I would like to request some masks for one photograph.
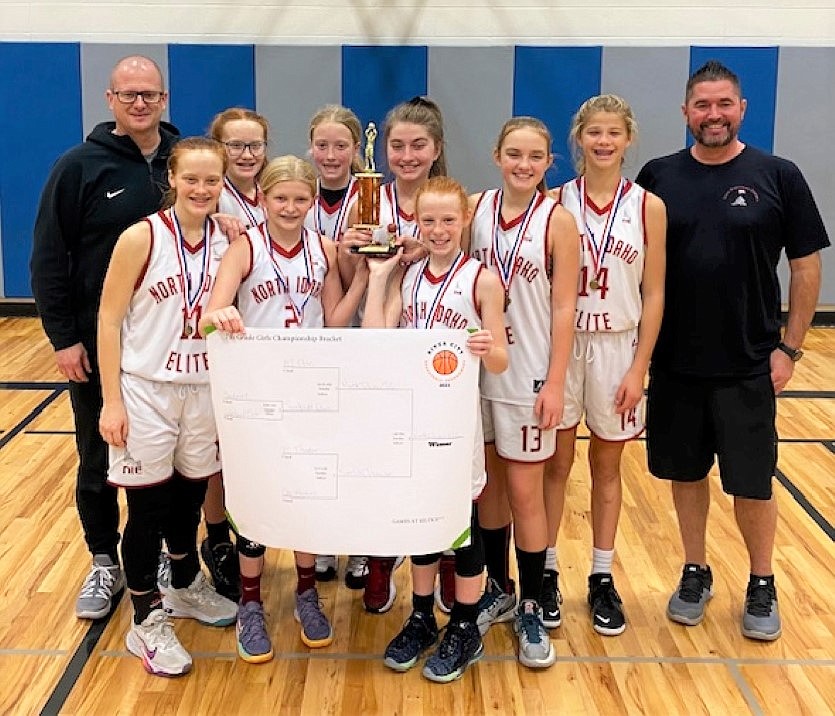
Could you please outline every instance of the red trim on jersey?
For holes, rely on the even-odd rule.
[[[612,205],[615,201],[615,197],[613,195],[608,204],[601,209],[599,209],[595,203],[591,199],[587,190],[586,195],[586,205],[596,214],[604,214],[612,210]],[[633,186],[632,182],[627,179],[623,186],[623,191],[620,195],[625,198],[629,191]],[[581,180],[577,179],[577,183]]]
[[[557,192],[557,196],[553,197],[558,204],[562,205],[562,200],[563,186],[558,187],[554,190]]]
[[[448,273],[448,271],[438,277],[434,276],[430,270],[428,263],[427,263],[423,270],[423,274],[430,284],[436,284],[441,283]]]
[[[614,199],[614,195],[607,205],[602,208],[598,208],[588,195],[586,190],[586,205],[592,209],[596,214],[601,215],[610,211],[613,205]],[[627,179],[624,185],[622,196],[624,199],[633,185],[633,183]]]
[[[290,250],[286,250],[270,238],[269,242],[273,249],[279,253],[283,258],[291,259],[298,255],[302,251],[304,239],[302,237]]]
[[[166,214],[165,210],[160,210],[157,214],[161,219],[164,224],[169,230],[173,234],[171,235],[176,235],[175,227],[173,222],[168,214]]]
[[[473,211],[473,217],[476,214],[483,198],[484,198],[487,192],[488,191],[482,191],[477,200],[476,199],[476,204]]]
[[[350,203],[351,200],[358,194],[359,188],[359,182],[354,182],[349,191],[344,194],[335,204],[331,205],[327,201],[321,194],[317,194],[316,200],[329,216],[337,211],[346,202]]]
[[[543,464],[547,462],[554,456],[552,455],[546,458],[540,460],[536,460],[528,461],[508,458],[503,456],[499,454],[497,449],[497,454],[499,458],[508,463],[523,465],[532,465]]]
[[[645,191],[642,199],[641,208],[642,231],[643,237],[643,242],[644,246],[648,246],[648,239],[646,227],[646,214],[647,192]]]
[[[254,199],[251,199],[237,187],[231,180],[228,176],[224,178],[229,182],[229,183],[236,191],[239,197],[243,199],[246,203],[255,208],[258,208],[260,204],[259,201],[260,188],[256,181],[255,186],[256,191]]]
[[[524,211],[520,214],[511,220],[506,222],[499,212],[499,224],[502,231],[506,231],[520,224],[528,214],[533,215],[547,196],[538,190],[537,191],[538,195],[529,211]],[[493,203],[498,202],[498,191],[497,193]]]
[[[150,239],[148,253],[144,263],[137,278],[137,280],[134,286],[134,293],[140,288],[149,267],[154,243],[154,235],[153,226],[149,217],[145,217],[141,220],[148,224],[150,233]]]
[[[613,444],[624,443],[634,440],[641,436],[645,432],[645,428],[643,428],[633,435],[629,437],[614,440],[610,439],[606,439],[601,437],[589,429],[590,434],[600,441]]]
[[[254,267],[254,249],[252,241],[252,238],[248,232],[245,232],[244,235],[246,238],[249,251],[249,267],[241,279],[240,283],[242,283],[249,279]],[[257,230],[263,232],[260,224]]]
[[[551,208],[546,222],[545,233],[545,241],[543,242],[544,250],[543,264],[546,268],[546,274],[548,278],[550,282],[553,278],[554,268],[552,258],[553,247],[550,246],[550,227],[552,218],[555,211],[559,204],[555,203]]]
[[[481,305],[477,297],[477,286],[483,270],[485,270],[484,265],[479,262],[479,266],[472,287],[472,299],[474,307],[479,318],[482,319],[481,309]],[[468,260],[476,260],[469,257],[468,257]]]
[[[415,218],[415,214],[406,214],[397,202],[394,189],[396,190],[396,186],[393,187],[394,182],[390,182],[384,185],[384,188],[386,192],[389,204],[395,208],[397,216],[409,222],[414,222]]]

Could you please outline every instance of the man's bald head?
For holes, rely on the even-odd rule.
[[[164,91],[164,81],[162,71],[158,64],[150,58],[140,55],[130,55],[119,60],[115,65],[110,76],[110,89],[119,89],[119,83],[131,77],[141,74],[146,77],[149,71],[155,72],[159,82],[159,89]]]

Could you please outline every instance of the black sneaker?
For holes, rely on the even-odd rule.
[[[469,665],[481,658],[484,652],[481,636],[475,623],[467,622],[448,623],[444,636],[438,648],[427,660],[422,673],[429,680],[440,683],[446,683],[461,677]]]
[[[220,543],[211,548],[207,538],[201,542],[200,552],[204,562],[210,573],[215,590],[219,594],[236,603],[240,601],[241,591],[240,571],[237,551],[232,543],[226,542]]]
[[[543,611],[543,625],[550,630],[559,627],[561,623],[561,614],[560,605],[562,602],[562,597],[558,585],[558,571],[547,569],[544,571],[543,582],[539,601]]]
[[[435,643],[438,637],[438,629],[434,615],[415,611],[410,616],[399,633],[388,645],[385,651],[384,658],[384,664],[393,670],[403,672],[414,666],[421,654]]]
[[[619,635],[626,629],[626,622],[622,607],[622,601],[614,586],[611,574],[601,573],[591,575],[588,580],[589,587],[588,602],[591,610],[593,626],[598,633],[609,636]]]

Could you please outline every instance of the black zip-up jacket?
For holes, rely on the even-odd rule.
[[[44,329],[55,350],[61,350],[82,341],[90,355],[95,355],[97,313],[104,278],[116,240],[127,227],[159,209],[167,187],[167,160],[179,134],[175,127],[164,122],[160,128],[161,142],[154,158],[149,164],[130,136],[113,134],[114,121],[98,124],[83,143],[67,151],[55,164],[43,189],[34,228],[33,249],[30,264],[32,289]]]

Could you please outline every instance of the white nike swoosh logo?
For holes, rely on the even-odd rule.
[[[597,620],[605,624],[609,623],[611,620],[611,618],[605,618],[600,615],[595,615]]]
[[[121,188],[121,189],[113,191],[107,191],[106,193],[106,197],[107,199],[111,199],[117,196],[125,191],[125,188]]]

